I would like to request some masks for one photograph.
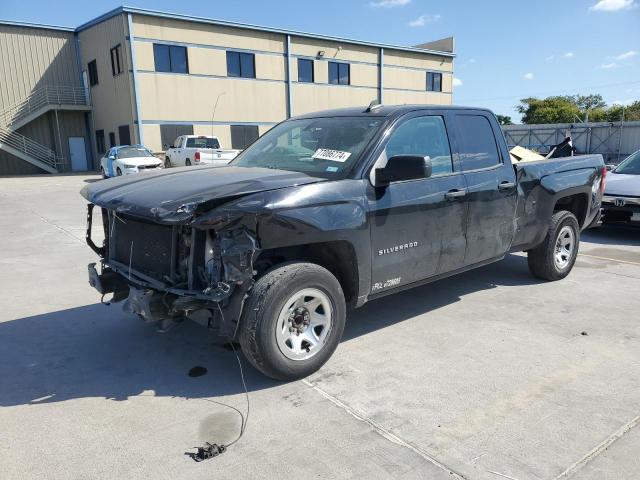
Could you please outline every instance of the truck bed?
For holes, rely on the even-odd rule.
[[[518,202],[515,219],[517,227],[511,251],[517,251],[535,247],[544,239],[547,227],[540,222],[548,222],[560,195],[564,197],[568,195],[579,196],[586,201],[586,212],[579,212],[577,216],[582,228],[588,227],[599,211],[600,203],[599,197],[595,193],[600,187],[602,171],[605,165],[601,154],[591,154],[523,162],[514,164],[518,186]]]

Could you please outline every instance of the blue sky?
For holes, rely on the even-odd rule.
[[[514,108],[520,98],[531,96],[601,93],[608,103],[640,100],[640,0],[544,0],[528,1],[484,0],[351,0],[293,1],[227,0],[223,1],[183,0],[179,2],[164,0],[128,0],[127,5],[160,10],[400,45],[414,45],[453,34],[456,38],[455,76],[459,84],[454,89],[454,104],[489,107],[497,113],[511,115],[516,122],[520,119]],[[80,1],[0,0],[2,19],[76,26],[121,4],[105,0]]]

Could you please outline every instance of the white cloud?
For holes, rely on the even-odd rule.
[[[613,62],[609,63],[600,65],[599,69],[610,69],[614,68],[618,66],[617,63]]]
[[[372,1],[368,4],[372,7],[377,8],[391,8],[404,6],[410,3],[412,0],[380,0],[378,1]]]
[[[627,10],[636,7],[637,5],[634,0],[600,0],[594,5],[589,8],[589,10],[594,11],[612,11]]]
[[[463,85],[463,81],[461,79],[454,77],[453,80],[453,85],[454,87],[458,87]]]
[[[532,80],[534,78],[534,74],[530,72],[524,75],[524,79],[528,80]]]
[[[626,60],[638,55],[638,52],[632,50],[621,54],[614,57],[617,60]]]
[[[555,55],[551,55],[545,58],[546,61],[550,61],[554,59],[555,57]]]
[[[569,58],[574,57],[574,53],[572,52],[568,52],[564,54],[564,57]]]
[[[438,14],[426,14],[420,16],[407,24],[412,27],[421,27],[428,23],[431,23],[437,21],[442,17]]]

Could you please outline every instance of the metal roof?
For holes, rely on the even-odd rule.
[[[0,25],[5,25],[18,27],[29,28],[33,28],[54,30],[70,32],[75,32],[76,29],[69,27],[53,25],[43,24],[24,22],[4,20],[0,20]]]
[[[80,32],[120,14],[129,13],[133,14],[187,21],[220,26],[237,28],[286,35],[324,40],[344,43],[409,52],[434,54],[445,57],[455,57],[455,53],[442,51],[364,41],[354,39],[317,34],[293,30],[282,29],[242,23],[174,13],[139,8],[127,6],[120,6],[74,28],[61,26],[0,20],[0,24],[34,28],[39,28],[65,31]]]

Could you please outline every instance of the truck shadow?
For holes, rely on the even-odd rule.
[[[116,401],[146,393],[161,396],[192,398],[218,397],[243,392],[236,359],[232,352],[216,345],[216,339],[199,326],[188,322],[165,334],[161,334],[131,315],[124,314],[119,305],[107,307],[99,303],[0,323],[0,406],[49,403],[88,397],[100,397]],[[344,338],[348,340],[386,327],[418,315],[435,311],[442,306],[458,301],[466,294],[505,285],[525,286],[537,282],[528,273],[525,257],[509,255],[504,261],[486,267],[372,302],[361,309],[349,312]],[[274,387],[280,384],[259,374],[241,356],[248,388],[253,391]],[[189,372],[196,366],[205,367],[208,373],[197,378],[190,377]]]

